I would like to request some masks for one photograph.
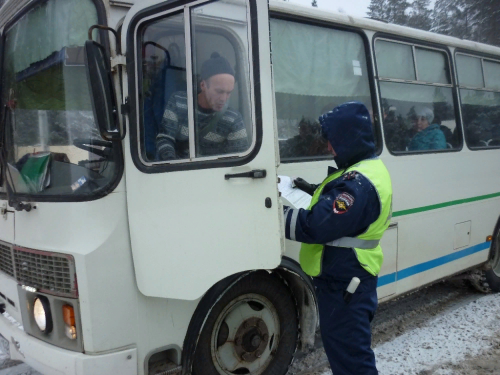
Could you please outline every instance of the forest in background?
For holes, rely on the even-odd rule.
[[[500,46],[500,0],[436,0],[432,9],[431,0],[371,0],[367,13],[367,17],[387,22],[410,27],[488,44]],[[318,8],[318,0],[312,0],[311,5]]]
[[[371,0],[368,13],[368,17],[392,23],[465,39],[493,45],[500,46],[500,0],[436,0],[433,10],[431,6],[431,0]]]

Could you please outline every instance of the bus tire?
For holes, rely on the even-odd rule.
[[[491,249],[489,264],[487,268],[484,272],[485,281],[488,285],[491,291],[496,293],[500,292],[500,228],[498,228],[492,242]]]
[[[196,347],[192,370],[192,375],[222,375],[245,374],[280,375],[286,374],[296,349],[298,338],[298,322],[296,306],[290,291],[279,276],[262,271],[258,271],[247,275],[232,286],[212,308],[205,322]]]

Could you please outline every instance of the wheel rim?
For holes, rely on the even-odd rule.
[[[497,277],[500,277],[500,233],[498,233],[495,237],[494,243],[492,244],[493,248],[493,257],[490,262],[493,271]]]
[[[217,318],[211,338],[211,352],[214,364],[220,374],[246,374],[257,375],[263,373],[274,357],[279,343],[279,335],[280,325],[278,313],[273,304],[264,296],[256,294],[245,294],[235,299],[229,303]]]

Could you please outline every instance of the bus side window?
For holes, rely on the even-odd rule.
[[[495,148],[500,146],[500,62],[488,60],[460,53],[456,53],[456,60],[457,70],[459,81],[462,116],[464,124],[466,142],[470,148]]]
[[[281,162],[305,161],[331,158],[326,142],[321,136],[320,126],[317,120],[320,115],[347,101],[359,101],[372,109],[372,103],[364,43],[362,38],[358,33],[271,18],[271,33],[273,68],[280,157]]]
[[[444,51],[421,47],[406,43],[377,39],[375,44],[375,48],[382,108],[382,120],[387,148],[393,153],[419,152],[456,149],[460,148],[460,132],[456,124],[454,103],[448,56]]]

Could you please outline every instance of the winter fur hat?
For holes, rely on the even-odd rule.
[[[213,52],[210,58],[203,63],[201,70],[201,77],[200,75],[201,80],[206,80],[215,75],[220,74],[229,74],[233,76],[235,75],[234,71],[229,63],[224,57],[220,56],[218,52]]]
[[[426,107],[419,109],[416,112],[417,116],[420,117],[425,117],[430,125],[431,124],[434,119],[434,114],[432,110]]]

